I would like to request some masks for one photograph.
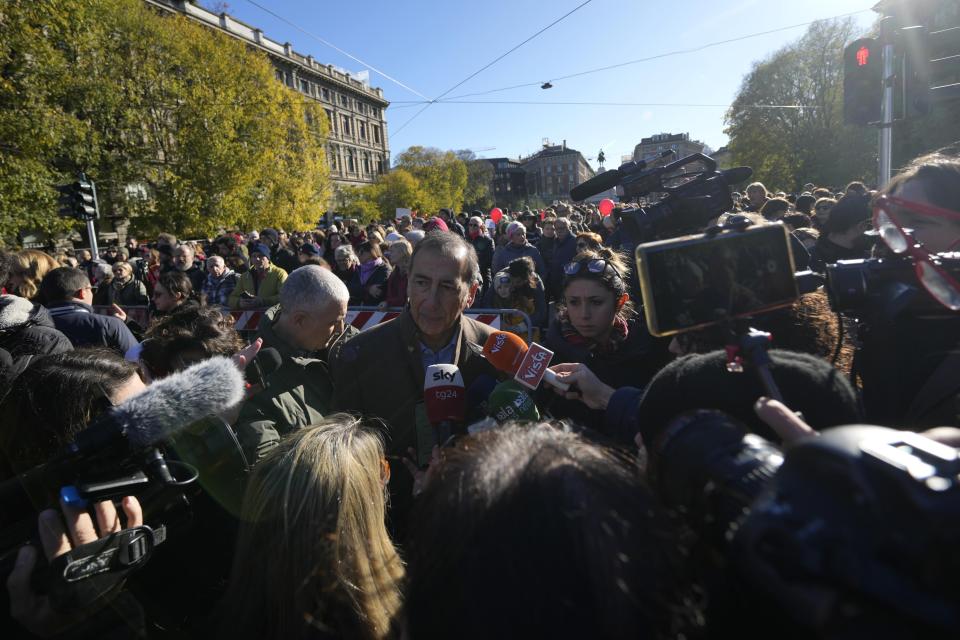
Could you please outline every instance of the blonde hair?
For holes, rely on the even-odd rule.
[[[255,467],[244,497],[240,529],[229,590],[224,600],[231,610],[225,623],[233,628],[232,637],[282,638],[305,637],[309,623],[339,636],[376,639],[387,636],[401,603],[400,584],[404,574],[402,563],[385,528],[386,492],[384,477],[384,446],[379,434],[348,414],[338,414],[289,435]]]
[[[43,277],[50,271],[60,266],[51,256],[42,251],[33,249],[26,249],[15,254],[13,269],[22,277],[22,281],[16,293],[21,297],[32,300],[37,296]]]
[[[413,249],[411,244],[405,239],[400,240],[396,240],[389,245],[390,251],[396,251],[399,247],[401,256],[393,266],[396,268],[401,268],[408,271]]]

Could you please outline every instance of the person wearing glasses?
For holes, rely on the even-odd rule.
[[[481,212],[474,211],[472,216],[468,219],[466,241],[473,246],[477,254],[479,268],[482,281],[481,290],[477,300],[483,300],[489,291],[491,286],[493,256],[496,249],[493,239],[488,236]]]
[[[939,152],[917,158],[889,182],[873,200],[873,225],[878,233],[880,246],[891,264],[899,257],[908,263],[897,278],[898,285],[912,296],[899,295],[898,313],[894,316],[876,316],[865,318],[869,328],[855,362],[863,383],[863,395],[867,419],[874,423],[916,429],[947,425],[960,426],[960,316],[960,277],[935,255],[956,250],[960,245],[960,160],[954,152]]]
[[[605,384],[615,388],[626,386],[642,388],[669,359],[666,340],[655,340],[649,333],[641,316],[636,313],[629,295],[627,266],[623,256],[605,247],[596,250],[579,251],[564,267],[560,301],[556,320],[549,327],[545,342],[548,349],[554,352],[553,363],[583,363]],[[556,417],[573,419],[578,423],[602,431],[604,426],[604,411],[591,409],[573,399],[558,399],[551,409]]]

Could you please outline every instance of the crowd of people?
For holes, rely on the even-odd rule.
[[[14,637],[447,638],[550,637],[956,637],[960,604],[951,569],[957,566],[957,483],[926,487],[952,502],[917,571],[891,560],[900,548],[888,545],[872,556],[826,557],[812,569],[806,552],[770,538],[730,551],[750,506],[734,487],[744,460],[775,460],[769,475],[751,469],[743,483],[776,482],[775,467],[808,445],[832,427],[865,423],[922,433],[946,460],[960,447],[960,365],[956,355],[960,284],[950,266],[932,255],[960,246],[960,159],[941,153],[917,159],[878,192],[857,181],[840,190],[807,184],[797,193],[772,193],[755,181],[702,229],[785,224],[797,269],[821,272],[838,261],[909,255],[911,289],[940,310],[911,314],[903,301],[890,327],[853,334],[865,314],[841,317],[822,288],[799,296],[792,305],[751,319],[754,327],[773,334],[773,349],[753,361],[716,327],[662,338],[647,330],[632,251],[640,241],[627,222],[644,210],[625,202],[604,216],[596,204],[567,203],[497,215],[449,210],[368,224],[338,219],[310,232],[226,232],[213,239],[185,242],[168,233],[101,251],[0,251],[0,482],[21,483],[39,465],[62,458],[90,425],[158,385],[215,358],[230,358],[247,380],[244,401],[174,432],[156,454],[197,466],[201,488],[179,503],[152,491],[82,504],[64,500],[59,477],[33,494],[32,531],[1,551],[8,562],[6,626]],[[170,530],[147,564],[79,605],[34,577],[35,567],[142,525]],[[470,315],[476,309],[502,309],[501,329],[535,339],[553,353],[551,368],[562,385],[526,391],[542,419],[494,422],[493,391],[508,379],[482,351],[499,333]],[[441,430],[425,405],[426,373],[453,364],[462,380],[464,413]],[[399,309],[397,318],[360,332],[345,322],[349,308]],[[722,447],[690,446],[698,419],[736,436]],[[838,481],[831,496],[804,495],[805,507],[866,500]],[[263,310],[256,336],[240,336],[231,312]],[[70,465],[71,472],[109,478],[109,459],[96,458],[97,468]],[[738,505],[718,544],[709,532],[731,509]],[[766,572],[739,570],[754,555],[764,558]],[[865,533],[883,531],[870,513],[857,523]],[[850,568],[855,579],[834,581],[833,564]],[[907,544],[891,521],[893,544]],[[125,454],[123,472],[141,458]],[[726,457],[718,477],[706,473]]]

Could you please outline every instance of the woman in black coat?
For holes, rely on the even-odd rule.
[[[376,306],[386,298],[386,285],[390,272],[389,267],[383,258],[379,244],[366,240],[357,245],[357,255],[361,266],[354,272],[352,284],[348,284],[348,288],[353,292],[359,292],[359,303],[364,306]]]
[[[607,248],[579,252],[563,269],[562,298],[556,319],[549,328],[545,344],[555,354],[552,363],[583,363],[604,383],[615,388],[626,386],[643,388],[670,359],[668,341],[650,336],[641,316],[635,314],[628,292],[628,273],[626,263],[620,255]],[[604,412],[590,409],[580,402],[558,398],[550,403],[550,411],[558,418],[567,418],[598,431],[604,432]]]

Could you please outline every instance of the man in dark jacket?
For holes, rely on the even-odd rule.
[[[123,354],[139,344],[123,321],[115,317],[95,314],[91,305],[93,293],[89,278],[79,269],[61,267],[50,271],[44,276],[40,289],[41,296],[45,301],[56,328],[68,338],[74,347],[93,346],[104,346],[112,348]]]
[[[554,225],[556,236],[551,262],[548,266],[547,291],[548,299],[558,299],[562,294],[562,284],[564,276],[564,266],[571,261],[577,252],[576,245],[576,237],[570,232],[569,219],[560,217],[555,220]]]
[[[261,231],[261,241],[268,245],[271,251],[271,255],[273,263],[286,271],[288,274],[300,266],[299,260],[296,253],[285,244],[286,236],[284,232],[278,231],[272,228],[266,228]]]
[[[329,414],[332,406],[333,387],[329,368],[324,358],[328,353],[335,356],[343,340],[345,318],[349,293],[343,282],[330,271],[315,265],[308,265],[295,270],[285,281],[281,290],[279,306],[271,309],[259,329],[259,337],[263,339],[263,348],[275,348],[281,356],[281,366],[267,377],[265,389],[252,397],[243,407],[237,425],[237,434],[249,462],[256,462],[277,445],[284,434],[316,422]]]
[[[12,360],[11,366],[13,370],[22,370],[33,356],[53,354],[72,350],[73,346],[68,338],[56,328],[47,310],[43,307],[32,303],[26,299],[11,295],[1,295],[0,300],[0,348],[8,352]]]
[[[477,296],[477,300],[483,300],[490,288],[492,279],[492,263],[495,247],[493,240],[487,236],[481,213],[475,211],[473,216],[468,219],[467,234],[466,240],[473,246],[477,255],[479,268],[482,281],[481,289]]]
[[[435,440],[435,432],[427,420],[423,399],[425,369],[432,364],[454,364],[459,368],[467,389],[482,374],[495,375],[495,371],[485,359],[471,351],[467,343],[484,344],[493,329],[462,315],[472,303],[479,288],[475,278],[478,267],[475,250],[460,237],[451,233],[429,233],[416,247],[411,258],[408,290],[409,306],[401,316],[362,333],[344,345],[333,370],[337,409],[355,411],[383,420],[388,434],[387,451],[392,471],[390,485],[394,525],[402,531],[404,515],[412,502],[412,478],[399,460],[413,450],[420,464],[428,462]]]
[[[181,244],[174,249],[171,264],[172,269],[183,273],[189,278],[194,291],[199,293],[201,290],[206,280],[206,274],[204,269],[196,263],[194,249],[189,245]]]

